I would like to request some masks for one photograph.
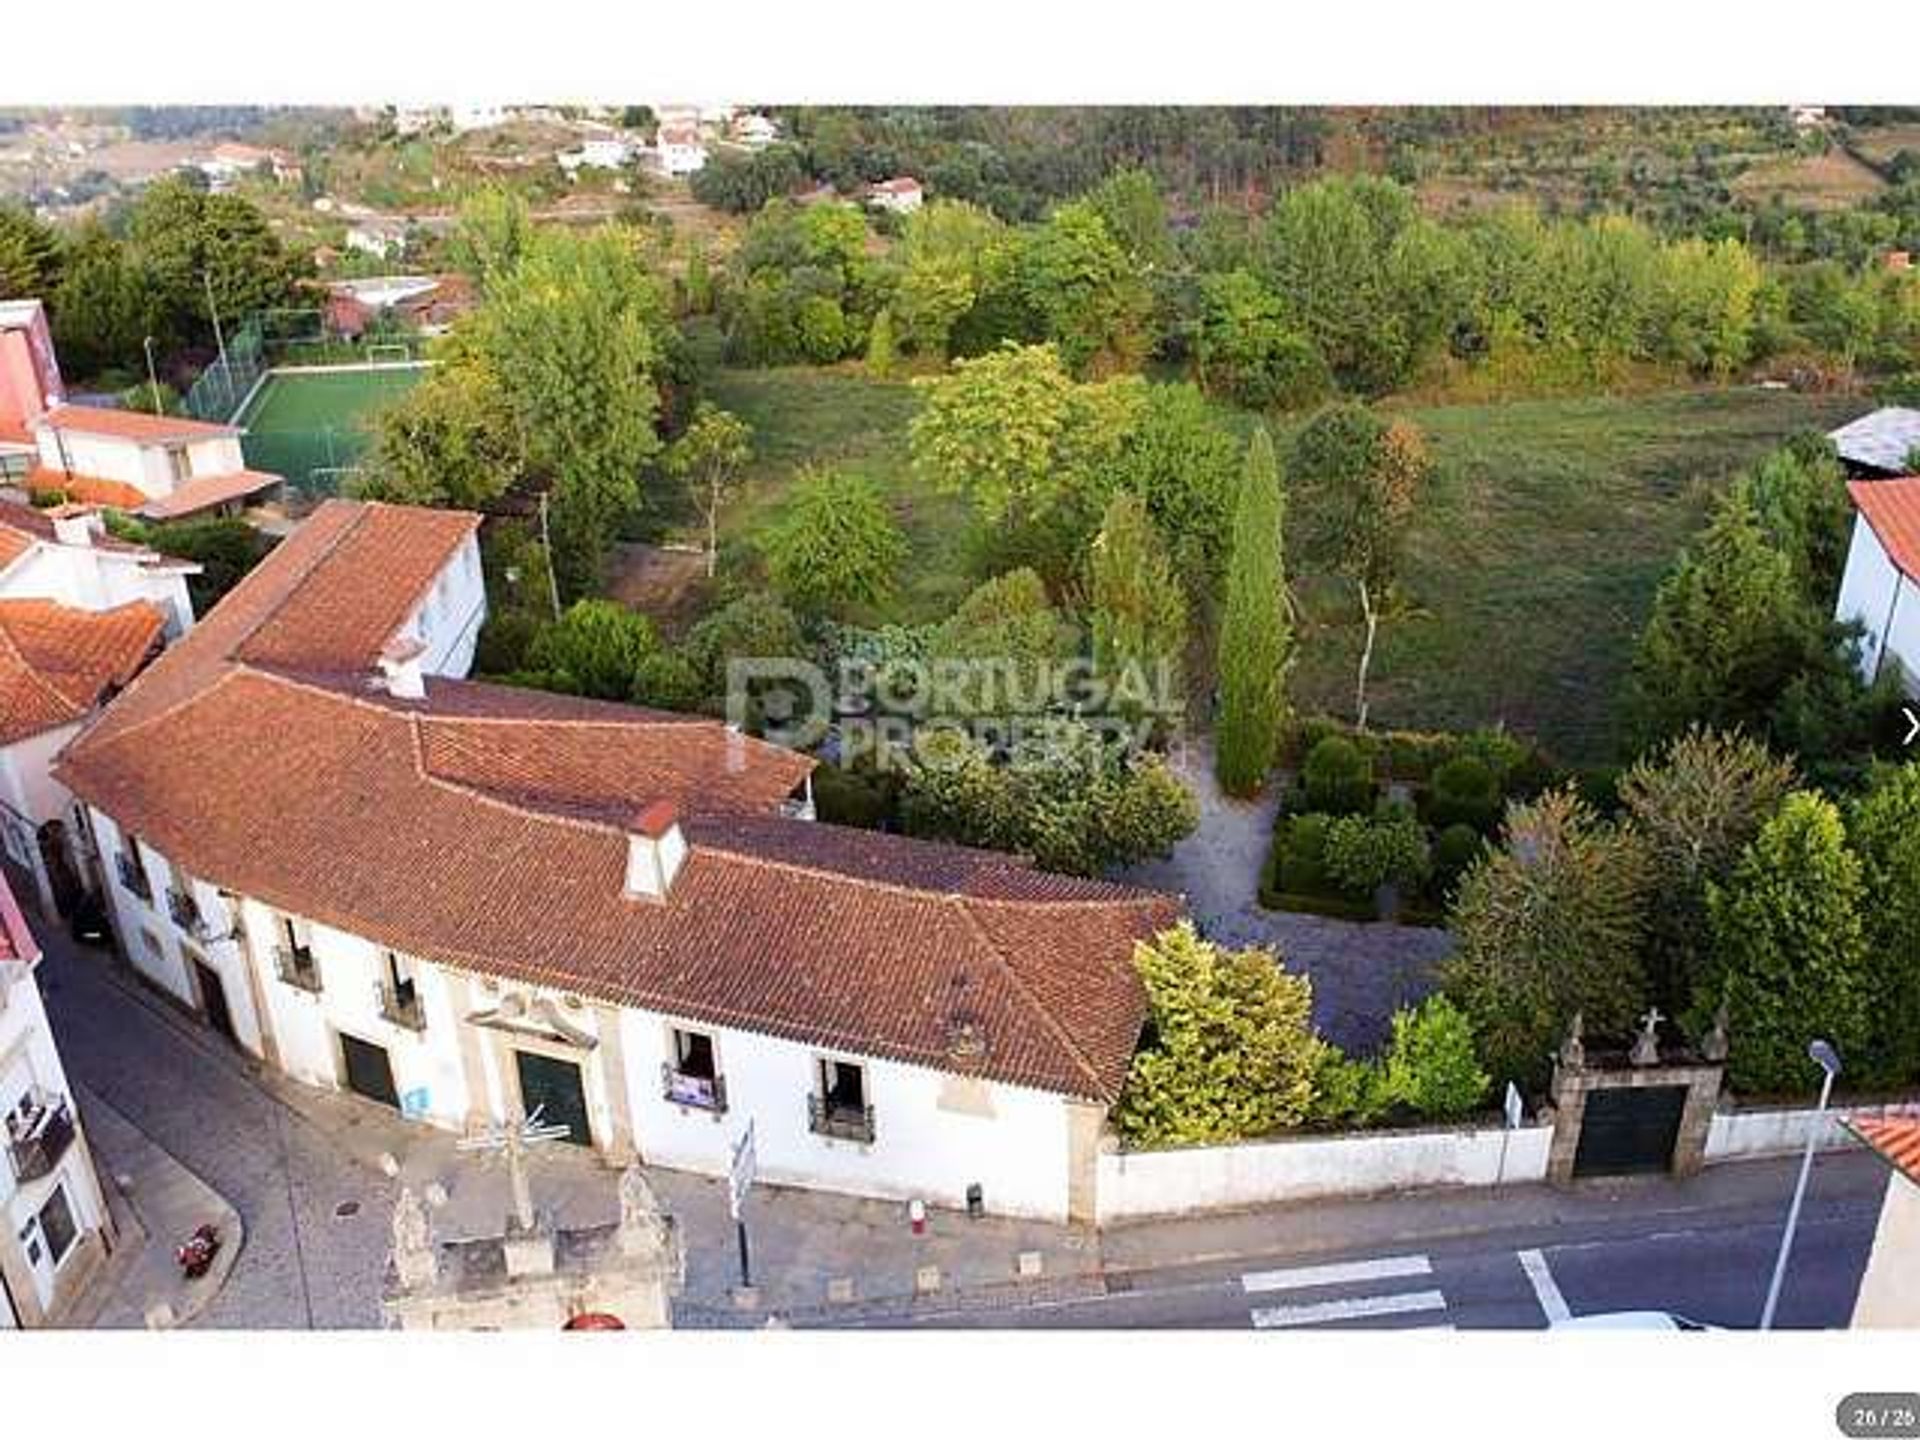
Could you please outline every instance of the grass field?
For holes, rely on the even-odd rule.
[[[327,487],[308,478],[315,468],[337,468],[355,465],[368,444],[367,417],[384,403],[406,392],[420,377],[422,370],[392,368],[376,370],[303,372],[283,369],[270,375],[236,422],[247,428],[242,447],[250,467],[283,475],[310,494]]]
[[[1789,204],[1818,210],[1851,208],[1876,195],[1886,188],[1880,176],[1853,156],[1837,148],[1822,154],[1774,161],[1751,168],[1731,182],[1735,194],[1748,201],[1761,201],[1777,197]]]
[[[1799,429],[1830,427],[1860,411],[1860,402],[1756,389],[1407,409],[1433,444],[1437,473],[1411,543],[1406,572],[1407,610],[1382,627],[1371,691],[1378,722],[1438,728],[1504,722],[1543,740],[1566,760],[1604,760],[1611,753],[1615,702],[1655,588],[1685,539],[1701,522],[1707,497],[1732,474]],[[790,476],[803,462],[834,466],[867,476],[890,498],[913,547],[900,592],[883,618],[911,622],[941,618],[970,587],[967,508],[952,498],[929,495],[909,470],[905,430],[917,399],[905,382],[875,382],[852,370],[718,371],[711,387],[715,401],[755,426],[756,461],[723,526],[728,538],[749,539],[779,514]],[[1348,714],[1359,633],[1357,608],[1348,592],[1296,568],[1303,613],[1299,664],[1291,684],[1298,706]],[[1235,413],[1235,427],[1248,429],[1252,418]]]

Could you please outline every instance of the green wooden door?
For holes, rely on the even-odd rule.
[[[515,1051],[524,1110],[530,1118],[539,1110],[542,1123],[569,1127],[567,1139],[576,1144],[590,1147],[592,1142],[581,1070],[575,1063],[529,1052]]]

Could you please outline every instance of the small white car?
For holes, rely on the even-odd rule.
[[[1670,1312],[1650,1310],[1595,1313],[1553,1322],[1549,1328],[1555,1330],[1592,1330],[1705,1332],[1718,1328]]]

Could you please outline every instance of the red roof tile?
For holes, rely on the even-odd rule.
[[[1857,1118],[1846,1121],[1847,1126],[1909,1180],[1920,1185],[1920,1116],[1907,1117]]]
[[[47,412],[34,423],[50,425],[55,430],[129,440],[144,444],[158,444],[173,441],[192,441],[234,436],[240,433],[237,427],[172,416],[157,416],[138,411],[81,405],[64,405]]]
[[[148,500],[139,507],[139,514],[146,518],[162,520],[182,517],[255,494],[270,487],[285,483],[282,476],[266,472],[242,470],[222,475],[197,476],[180,485],[168,495]]]
[[[130,680],[160,642],[165,619],[157,607],[138,601],[104,612],[79,611],[48,600],[0,600],[0,745],[9,744],[85,718],[107,694]]]
[[[1849,481],[1848,491],[1856,507],[1865,518],[1894,565],[1910,578],[1920,579],[1920,476],[1893,479]]]
[[[50,467],[37,466],[24,477],[28,490],[40,493],[60,492],[73,499],[119,509],[134,509],[148,502],[149,497],[136,486],[118,480]]]

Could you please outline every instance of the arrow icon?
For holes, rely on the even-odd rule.
[[[1920,718],[1910,706],[1902,706],[1902,713],[1908,723],[1908,729],[1902,743],[1909,746],[1913,744],[1916,736],[1920,736]]]

